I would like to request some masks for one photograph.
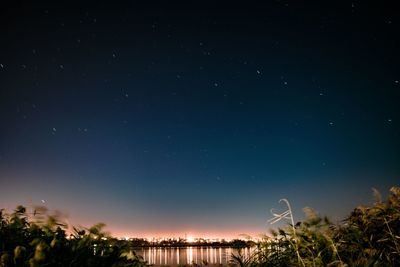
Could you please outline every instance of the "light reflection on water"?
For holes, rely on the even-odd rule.
[[[146,248],[136,248],[134,251],[150,264],[157,266],[173,266],[194,264],[209,264],[206,266],[219,266],[221,265],[226,266],[230,261],[232,253],[237,255],[237,249],[224,247],[217,248],[213,247],[183,247],[177,248],[167,247],[150,247]],[[245,248],[241,250],[241,254],[245,257],[249,257],[253,250],[252,248]]]

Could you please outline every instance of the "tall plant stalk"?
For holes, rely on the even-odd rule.
[[[291,206],[288,200],[284,198],[279,200],[279,203],[284,202],[286,205],[288,209],[282,213],[274,213],[272,208],[271,211],[273,218],[272,218],[267,221],[271,224],[273,224],[280,221],[285,219],[290,221],[290,223],[293,233],[294,241],[293,245],[295,249],[298,260],[299,263],[303,266],[305,266],[305,264],[299,253],[298,239],[295,226],[294,219],[292,211]]]

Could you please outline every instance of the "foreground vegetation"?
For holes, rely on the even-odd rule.
[[[392,187],[387,201],[382,201],[379,193],[374,190],[375,204],[371,207],[358,207],[340,224],[331,223],[328,218],[319,216],[310,208],[304,208],[307,218],[302,222],[294,223],[289,203],[285,200],[288,210],[280,214],[273,213],[274,217],[271,222],[276,222],[283,219],[288,219],[290,223],[287,228],[271,232],[271,236],[265,236],[264,240],[257,245],[256,252],[248,258],[241,256],[233,256],[232,264],[243,266],[349,266],[400,266],[400,187]]]
[[[254,244],[256,248],[254,254],[247,258],[241,255],[240,248],[249,244],[236,242],[239,253],[232,256],[231,266],[373,266],[400,266],[400,187],[393,187],[387,200],[382,201],[379,193],[375,191],[375,204],[371,207],[358,207],[340,224],[331,223],[328,218],[319,216],[311,208],[304,208],[307,216],[306,221],[295,223],[293,219],[289,202],[283,200],[289,208],[283,213],[273,213],[272,223],[288,219],[290,223],[286,228],[276,230],[259,242]],[[62,222],[62,216],[57,213],[50,214],[44,207],[38,207],[29,213],[24,206],[20,206],[11,214],[6,214],[0,211],[0,267],[76,266],[112,266],[116,267],[147,266],[146,262],[134,253],[133,248],[140,240],[123,241],[112,238],[103,231],[104,224],[97,224],[90,228],[74,229],[70,235],[66,234],[66,224]]]
[[[19,267],[25,266],[34,267],[45,266],[54,267],[58,266],[81,267],[85,266],[90,267],[120,267],[147,266],[147,264],[138,256],[132,250],[129,243],[112,238],[103,231],[104,224],[97,224],[87,229],[81,229],[75,228],[71,235],[66,234],[66,224],[62,222],[61,218],[59,213],[49,214],[44,207],[37,207],[32,214],[28,214],[26,207],[20,206],[11,214],[4,214],[2,210],[0,212],[0,267]],[[28,220],[29,215],[34,220]]]

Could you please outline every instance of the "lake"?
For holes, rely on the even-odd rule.
[[[144,247],[135,249],[136,253],[141,256],[150,264],[157,266],[172,266],[187,265],[195,263],[200,264],[207,262],[209,266],[218,266],[222,265],[226,266],[230,261],[232,253],[236,254],[238,253],[237,249],[226,247],[175,247],[177,248],[169,247]],[[253,249],[251,248],[245,248],[241,250],[241,254],[247,257],[252,253]]]

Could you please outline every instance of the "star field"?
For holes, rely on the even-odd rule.
[[[399,22],[394,3],[337,2],[333,3],[299,3],[295,1],[265,1],[261,4],[188,3],[181,5],[169,3],[147,5],[143,4],[65,3],[19,1],[1,8],[0,77],[0,205],[10,209],[19,204],[42,204],[65,211],[72,223],[88,225],[100,221],[107,223],[110,231],[117,235],[182,235],[188,231],[201,235],[234,236],[243,233],[255,234],[267,231],[268,212],[283,197],[290,199],[297,218],[303,217],[301,209],[308,205],[339,220],[357,205],[370,202],[372,186],[384,192],[400,180],[400,123]]]

